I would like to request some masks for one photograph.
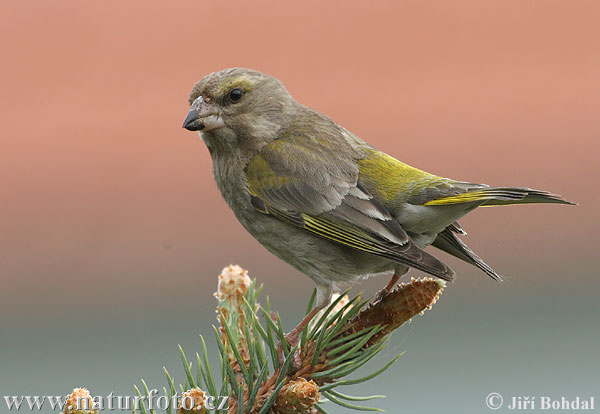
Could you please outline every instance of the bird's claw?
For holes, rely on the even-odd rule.
[[[392,290],[396,284],[400,276],[398,276],[395,272],[394,274],[386,286],[378,292],[373,302],[374,306],[379,306],[381,305],[383,301]]]
[[[284,339],[292,349],[299,343],[299,339],[303,331],[307,327],[314,316],[325,306],[319,305],[312,309],[295,328],[286,335],[285,335]],[[300,349],[297,348],[292,358],[292,364],[295,369],[299,369],[301,366]],[[281,366],[285,361],[282,342],[280,342],[278,346],[278,359]]]
[[[298,335],[293,332],[285,335],[285,340],[289,345],[292,350],[298,343],[299,341]],[[300,350],[301,349],[297,348],[294,353],[292,360],[292,365],[294,369],[298,370],[301,366],[302,361],[300,355]],[[283,366],[285,360],[283,348],[283,343],[281,340],[278,345],[277,353],[280,366]]]
[[[384,288],[377,293],[373,301],[373,305],[376,306],[380,306],[389,293],[389,291],[388,289]]]

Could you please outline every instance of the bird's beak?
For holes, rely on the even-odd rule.
[[[202,96],[199,96],[192,104],[188,113],[183,123],[182,127],[191,131],[202,131],[204,132],[223,127],[225,126],[217,106],[210,103],[206,102]]]

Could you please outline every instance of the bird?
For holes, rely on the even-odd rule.
[[[190,106],[182,128],[199,132],[211,155],[215,181],[224,199],[245,229],[269,251],[312,279],[317,291],[315,306],[286,337],[291,346],[298,342],[299,335],[317,313],[330,303],[332,296],[349,288],[360,279],[376,275],[387,275],[391,278],[377,296],[382,299],[411,268],[447,281],[455,280],[455,271],[423,248],[432,246],[475,266],[496,281],[503,278],[460,240],[466,233],[457,221],[478,207],[536,203],[575,204],[549,192],[522,187],[496,187],[441,177],[408,165],[377,149],[321,113],[297,102],[278,79],[258,71],[244,68],[229,68],[206,75],[193,86],[188,101]]]

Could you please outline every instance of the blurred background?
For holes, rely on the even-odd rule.
[[[598,220],[600,69],[600,5],[593,1],[402,1],[202,2],[120,1],[86,2],[65,0],[60,2],[4,2],[0,19],[1,78],[0,219],[0,390],[2,395],[60,395],[84,385],[95,395],[134,395],[132,384],[145,377],[150,387],[163,389],[163,365],[183,382],[177,343],[192,355],[199,350],[198,333],[210,336],[214,315],[216,277],[226,264],[239,263],[261,282],[289,329],[300,319],[314,285],[311,281],[267,252],[247,234],[224,203],[213,181],[210,157],[200,137],[181,128],[190,88],[205,74],[235,65],[257,69],[280,78],[299,102],[319,110],[384,151],[412,165],[443,176],[495,185],[515,185],[551,190],[581,204],[577,207],[542,205],[479,210],[460,221],[468,232],[467,243],[509,281],[498,285],[475,268],[439,253],[459,273],[433,309],[396,332],[387,350],[369,366],[372,371],[403,350],[408,352],[384,375],[351,391],[357,394],[388,394],[388,398],[374,403],[390,412],[431,413],[486,413],[485,396],[494,391],[505,396],[600,397],[599,317],[597,247],[600,242]],[[373,293],[388,281],[374,278],[353,289]],[[345,412],[331,405],[331,413]]]

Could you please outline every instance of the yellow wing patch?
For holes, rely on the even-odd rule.
[[[269,212],[280,219],[302,227],[310,232],[327,239],[358,250],[378,255],[390,254],[389,250],[382,247],[379,241],[375,240],[371,235],[355,227],[332,221],[325,218],[302,213],[298,217],[294,217],[288,213],[280,211],[272,208]]]
[[[291,179],[285,176],[277,175],[271,168],[268,162],[260,155],[256,155],[249,163],[246,169],[250,193],[255,196],[260,196],[260,193],[265,189],[272,189],[277,188],[291,181]]]
[[[416,194],[426,186],[435,185],[435,183],[446,181],[446,179],[428,173],[406,164],[382,152],[375,150],[368,150],[368,156],[358,161],[360,172],[360,180],[367,184],[368,188],[375,189],[382,201],[389,202],[401,199],[407,199]]]
[[[424,203],[425,206],[442,205],[457,204],[473,202],[478,201],[489,198],[489,194],[484,191],[474,191],[472,192],[467,192],[453,196],[438,198]]]
[[[350,226],[345,226],[320,217],[314,217],[303,213],[304,224],[306,229],[328,239],[353,248],[367,252],[374,253],[379,250],[365,241],[371,239],[371,243],[375,241],[368,234]]]

